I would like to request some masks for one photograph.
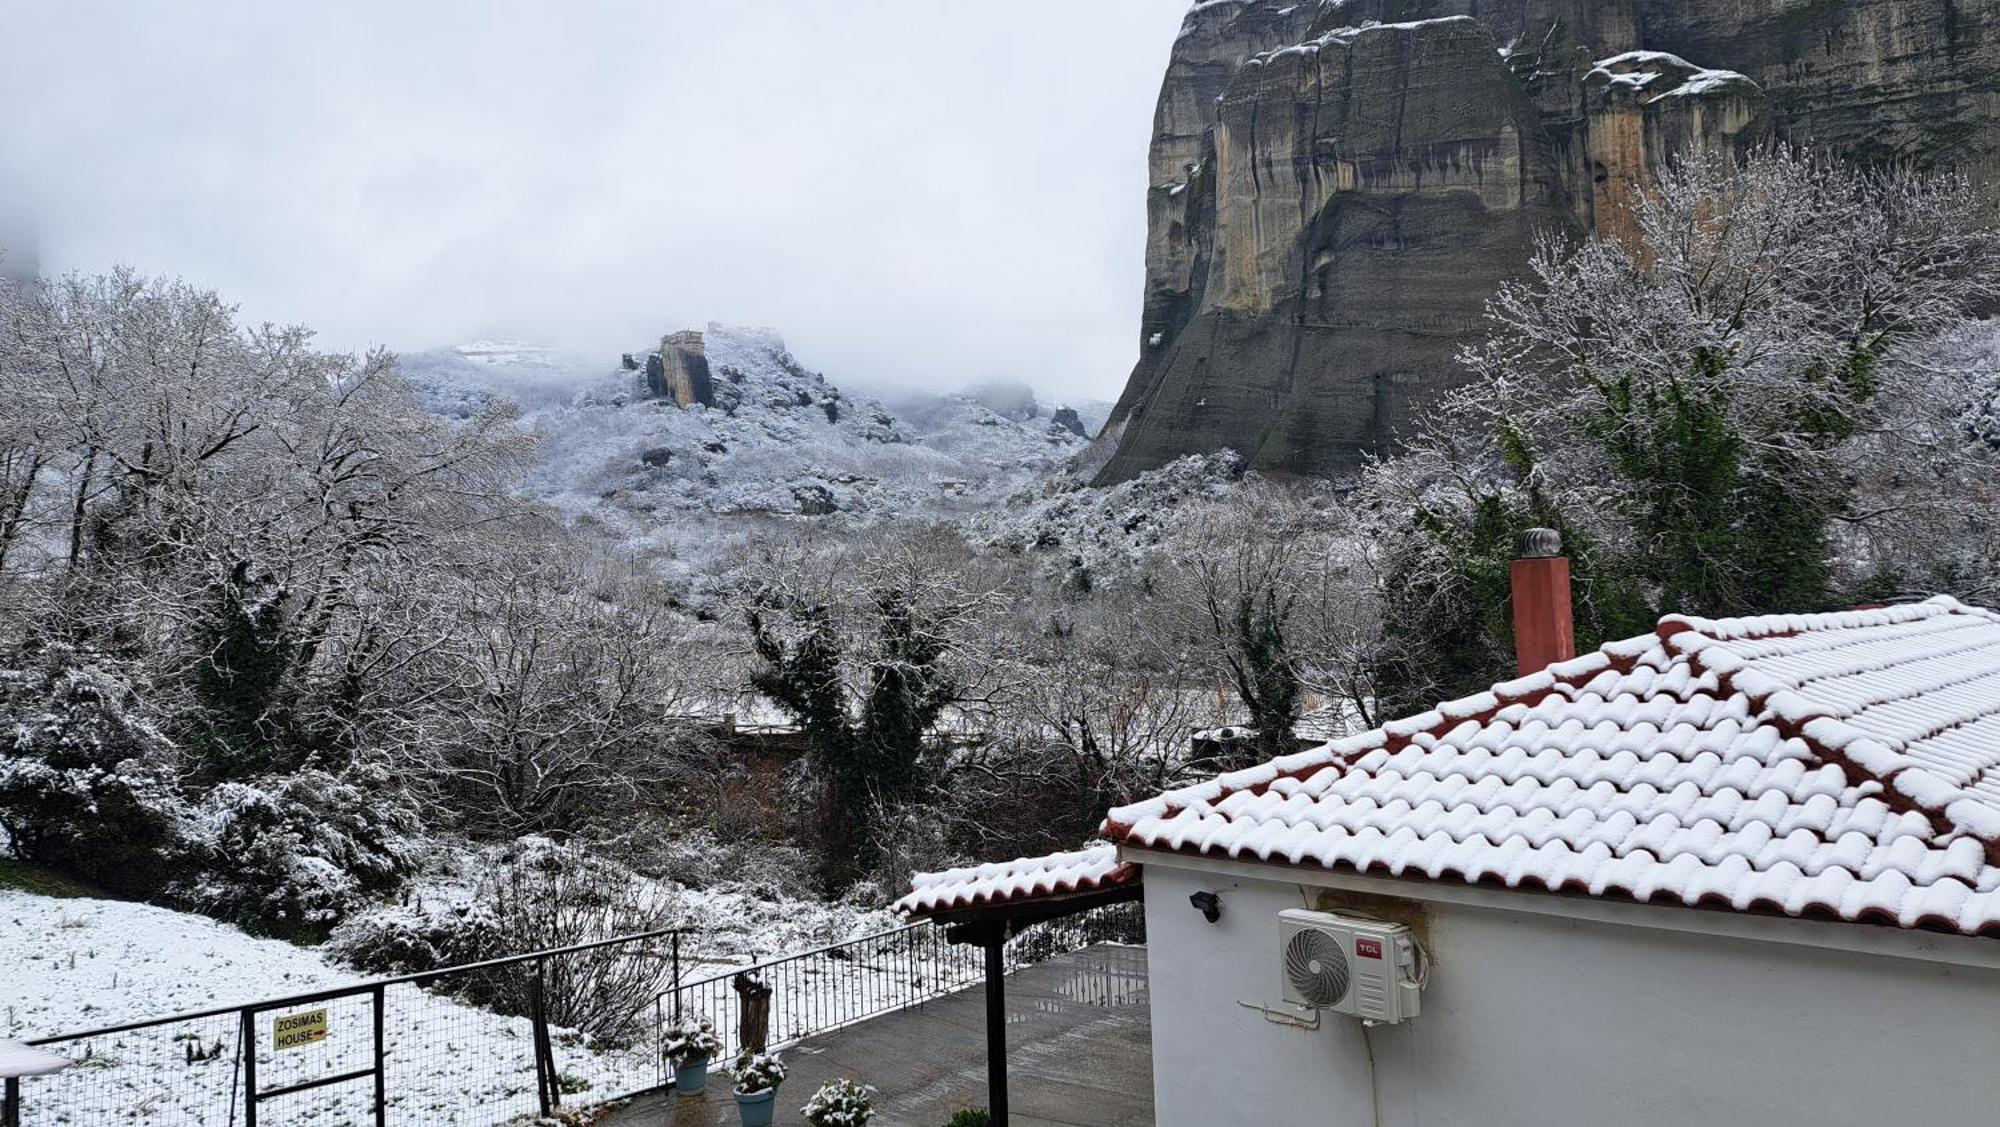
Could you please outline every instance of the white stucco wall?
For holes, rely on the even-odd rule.
[[[1438,962],[1418,1019],[1372,1030],[1382,1127],[1835,1127],[2000,1124],[2000,969],[1456,904],[1432,904],[1430,943]],[[1361,1029],[1353,1019],[1328,1015],[1317,1032],[1285,1028],[1239,1002],[1281,1008],[1277,915],[1305,905],[1299,886],[1151,865],[1145,873],[1157,1123],[1162,1127],[1373,1126],[1369,1069]],[[1187,903],[1190,892],[1219,891],[1225,914],[1211,925]],[[1713,914],[1661,908],[1699,922]]]

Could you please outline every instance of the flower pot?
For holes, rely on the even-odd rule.
[[[689,1059],[679,1063],[675,1069],[675,1086],[677,1091],[684,1094],[701,1093],[705,1088],[709,1066],[709,1059],[705,1057]]]
[[[769,1127],[773,1123],[776,1088],[748,1094],[739,1093],[735,1095],[743,1127]]]

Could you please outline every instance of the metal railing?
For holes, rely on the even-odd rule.
[[[318,1127],[473,1127],[521,1122],[560,1108],[609,1102],[659,1089],[673,1078],[661,1051],[669,1024],[698,1014],[714,1021],[722,1046],[716,1063],[727,1064],[747,1045],[773,1048],[942,997],[982,981],[982,950],[947,942],[942,930],[924,922],[684,981],[681,930],[666,930],[30,1040],[79,1063],[57,1074],[6,1082],[3,1127],[91,1127],[140,1123],[165,1127],[257,1127],[259,1122],[312,1122]],[[1047,958],[1053,951],[1022,951],[1008,960]]]
[[[725,1064],[745,1048],[776,1048],[851,1024],[932,1000],[979,983],[983,974],[983,954],[978,948],[948,943],[942,930],[926,923],[907,926],[747,966],[689,982],[661,993],[655,1007],[661,1026],[699,1016],[713,1021],[722,1045],[717,1061]]]
[[[550,1113],[565,1101],[597,1103],[654,1090],[668,1081],[660,1050],[657,999],[680,983],[680,930],[665,930],[36,1039],[29,1042],[78,1062],[54,1075],[6,1081],[0,1114],[5,1127],[90,1127],[97,1124],[257,1127],[261,1113],[281,1122],[308,1121],[324,1127],[367,1127],[499,1124]]]

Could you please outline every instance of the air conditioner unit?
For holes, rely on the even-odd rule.
[[[1371,1022],[1391,1024],[1419,1015],[1425,958],[1408,926],[1304,910],[1287,910],[1280,913],[1281,959],[1284,1001],[1294,1005],[1355,1016]]]

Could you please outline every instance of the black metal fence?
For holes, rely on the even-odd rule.
[[[78,1062],[58,1074],[6,1083],[4,1127],[87,1127],[140,1124],[168,1127],[257,1127],[258,1122],[310,1122],[322,1127],[368,1127],[503,1124],[549,1113],[562,1104],[594,1104],[658,1088],[670,1080],[660,1052],[657,999],[680,983],[680,931],[659,931],[468,965],[43,1038],[29,1042]]]
[[[777,1047],[948,994],[980,982],[983,974],[983,954],[978,948],[947,943],[942,930],[926,923],[899,928],[689,981],[661,993],[656,1010],[662,1026],[677,1020],[705,1017],[714,1023],[723,1047],[718,1059],[727,1062],[746,1047]]]
[[[526,1122],[564,1106],[589,1106],[657,1090],[673,1079],[661,1051],[669,1023],[699,1014],[715,1022],[725,1064],[747,1044],[776,1047],[957,991],[981,981],[982,951],[946,942],[942,929],[919,923],[683,982],[682,931],[662,931],[44,1038],[29,1042],[78,1062],[63,1072],[7,1084],[3,1127],[231,1127],[307,1121],[318,1127],[469,1127]]]

